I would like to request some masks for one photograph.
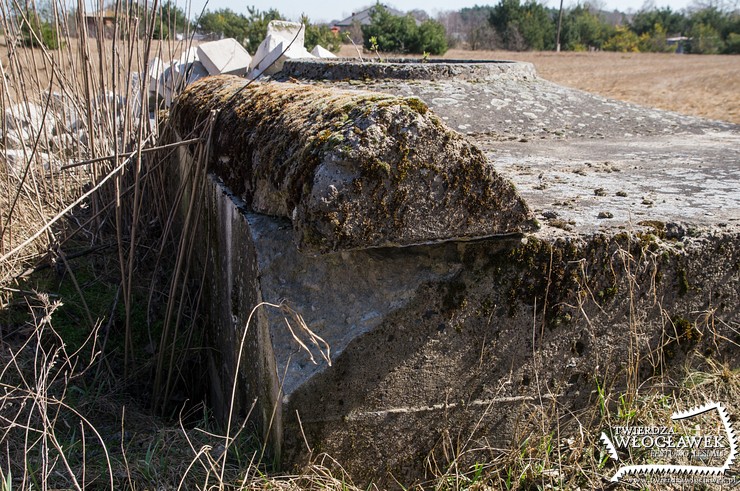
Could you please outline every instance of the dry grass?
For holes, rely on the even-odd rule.
[[[740,124],[740,55],[684,55],[651,53],[573,52],[530,52],[474,51],[453,49],[448,51],[442,58],[480,60],[485,59],[522,61],[533,63],[541,77],[563,85],[598,94],[607,97],[685,114],[726,121]],[[351,46],[344,45],[340,56],[357,57],[356,50]]]

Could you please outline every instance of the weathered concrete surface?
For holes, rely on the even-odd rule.
[[[258,400],[255,420],[285,469],[302,464],[313,454],[328,452],[359,482],[376,482],[381,489],[423,480],[429,454],[442,466],[459,456],[459,466],[495,458],[495,448],[509,448],[549,423],[541,415],[556,406],[563,430],[568,416],[594,404],[596,384],[624,385],[630,373],[643,380],[653,375],[679,376],[690,353],[698,352],[735,369],[740,362],[740,223],[738,127],[644,109],[512,74],[497,73],[480,82],[467,79],[413,83],[407,79],[333,82],[346,88],[379,85],[392,93],[454,94],[455,101],[500,100],[506,93],[517,108],[470,113],[462,103],[437,104],[436,111],[450,123],[468,121],[475,140],[495,168],[511,179],[543,221],[542,229],[524,235],[411,246],[366,249],[314,256],[301,253],[293,243],[290,219],[255,213],[212,174],[206,206],[211,237],[201,243],[212,274],[208,275],[213,343],[213,392],[227,392],[234,368],[235,349],[252,306],[261,301],[285,301],[303,316],[308,326],[331,345],[331,367],[306,335],[296,331],[313,356],[301,349],[278,311],[263,308],[247,334],[248,346],[241,368],[241,409]],[[555,133],[505,121],[520,111],[544,106],[541,116],[562,125]],[[180,163],[187,168],[190,156],[181,148]],[[613,119],[603,120],[604,108],[611,108]]]
[[[638,227],[638,222],[651,219],[675,223],[685,234],[687,227],[739,225],[740,181],[740,126],[646,108],[563,87],[537,77],[529,64],[503,63],[460,63],[435,67],[435,63],[390,63],[386,71],[404,74],[396,78],[372,79],[379,69],[368,63],[338,63],[334,61],[317,60],[287,63],[283,74],[313,85],[383,91],[420,98],[453,129],[466,133],[477,146],[483,150],[496,169],[512,181],[540,220],[547,220],[554,235],[561,235],[561,229],[583,233]],[[453,77],[445,78],[445,72],[455,72]]]
[[[291,218],[298,246],[306,252],[326,252],[371,247],[402,246],[456,239],[468,239],[515,233],[535,229],[528,210],[510,182],[499,177],[478,148],[448,128],[417,99],[369,93],[331,90],[285,84],[252,84],[234,77],[212,77],[192,85],[181,97],[171,120],[182,136],[195,126],[195,117],[220,109],[212,160],[213,171],[256,212]]]

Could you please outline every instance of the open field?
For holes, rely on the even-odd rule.
[[[557,83],[608,97],[686,114],[727,121],[740,124],[740,56],[718,55],[683,55],[650,53],[576,52],[531,52],[471,51],[454,49],[447,52],[443,58],[450,59],[490,59],[523,61],[533,63],[541,77]],[[351,46],[343,46],[340,56],[357,56],[356,50]]]
[[[479,60],[490,59],[523,61],[533,63],[541,77],[563,85],[598,94],[603,96],[667,110],[740,124],[740,55],[684,55],[649,53],[578,52],[531,52],[475,51],[454,49],[448,51],[442,58]],[[166,60],[176,57],[189,46],[187,42],[153,41],[150,50],[150,57],[159,57]],[[48,52],[63,69],[71,68],[70,55],[78,50],[77,39],[70,39],[70,45],[62,50]],[[24,60],[24,64],[43,66],[41,50],[24,50],[22,55],[27,57],[29,51],[35,52],[33,59]],[[89,45],[92,67],[95,72],[99,59],[97,42],[93,41]],[[8,53],[4,40],[0,36],[0,59],[4,67],[8,67]],[[358,57],[356,49],[350,45],[344,45],[338,55],[344,57]],[[39,92],[48,82],[47,70],[42,68],[39,74]],[[105,40],[104,45],[109,51],[111,40]],[[143,65],[143,60],[138,59],[135,64]],[[364,55],[371,58],[376,55]]]

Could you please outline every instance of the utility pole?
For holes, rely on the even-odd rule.
[[[560,40],[561,30],[563,11],[563,0],[560,0],[559,18],[558,23],[557,31],[556,46],[556,51],[560,53]]]

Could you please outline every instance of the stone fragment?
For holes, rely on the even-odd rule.
[[[311,52],[312,55],[318,58],[336,58],[335,54],[319,45],[316,45]]]
[[[256,212],[292,219],[296,244],[305,252],[316,253],[390,246],[399,246],[518,233],[535,228],[528,208],[510,181],[496,173],[481,151],[461,135],[449,129],[421,100],[384,94],[269,83],[248,85],[243,78],[220,76],[198,81],[183,92],[173,113],[172,125],[186,136],[196,121],[214,109],[220,109],[211,163],[214,172]]]
[[[8,126],[2,140],[6,149],[20,149],[31,144],[31,137],[29,132],[23,128],[17,129]]]
[[[263,44],[268,42],[273,45],[273,48],[262,57],[257,57],[260,52],[259,47],[256,55],[255,54],[256,64],[252,71],[248,74],[247,78],[251,80],[256,78],[265,73],[267,69],[271,68],[273,64],[275,64],[282,54],[283,50],[283,43],[279,42],[276,44],[272,44],[272,37],[267,37],[260,46],[263,47]]]
[[[149,91],[156,92],[162,88],[160,86],[162,81],[165,69],[165,65],[160,58],[155,57],[149,61],[149,67],[147,73],[149,77]]]
[[[283,44],[284,39],[278,36],[274,36],[269,33],[263,40],[258,47],[253,58],[251,66],[255,69],[263,68],[276,58],[282,52],[283,46],[287,46],[287,43]],[[272,52],[274,57],[270,62],[266,61]],[[276,50],[280,47],[279,51]]]
[[[190,69],[187,75],[187,83],[188,85],[196,81],[209,75],[208,71],[205,67],[201,62],[196,60],[192,64]]]
[[[269,53],[259,58],[256,53],[254,58],[258,60],[254,70],[250,74],[250,78],[255,78],[262,74],[269,75],[273,75],[283,69],[283,64],[289,60],[296,60],[315,57],[302,46],[295,43],[288,48],[290,41],[270,36],[268,35],[257,50],[258,53],[263,53],[272,46],[274,46]]]
[[[54,134],[61,134],[69,131],[81,124],[78,120],[77,111],[71,99],[64,94],[59,92],[52,92],[51,96],[45,93],[42,106],[49,102],[49,109],[54,119]]]
[[[197,56],[210,75],[227,74],[244,75],[250,65],[252,59],[248,52],[233,38],[222,39],[222,40],[205,43],[197,47]]]
[[[278,20],[273,20],[268,23],[266,35],[280,38],[288,41],[289,44],[293,40],[293,46],[299,46],[303,47],[305,44],[305,27],[300,23]]]
[[[5,127],[15,131],[24,136],[36,136],[42,129],[50,134],[53,132],[55,124],[53,112],[50,109],[45,112],[44,108],[36,104],[28,102],[13,105],[5,110]]]
[[[9,149],[4,152],[5,162],[10,175],[18,179],[24,175],[28,160],[33,155],[30,149],[23,150]],[[52,158],[48,153],[42,152],[36,152],[33,156],[33,163],[41,166],[40,168],[46,171],[55,170],[59,169],[59,163]]]

